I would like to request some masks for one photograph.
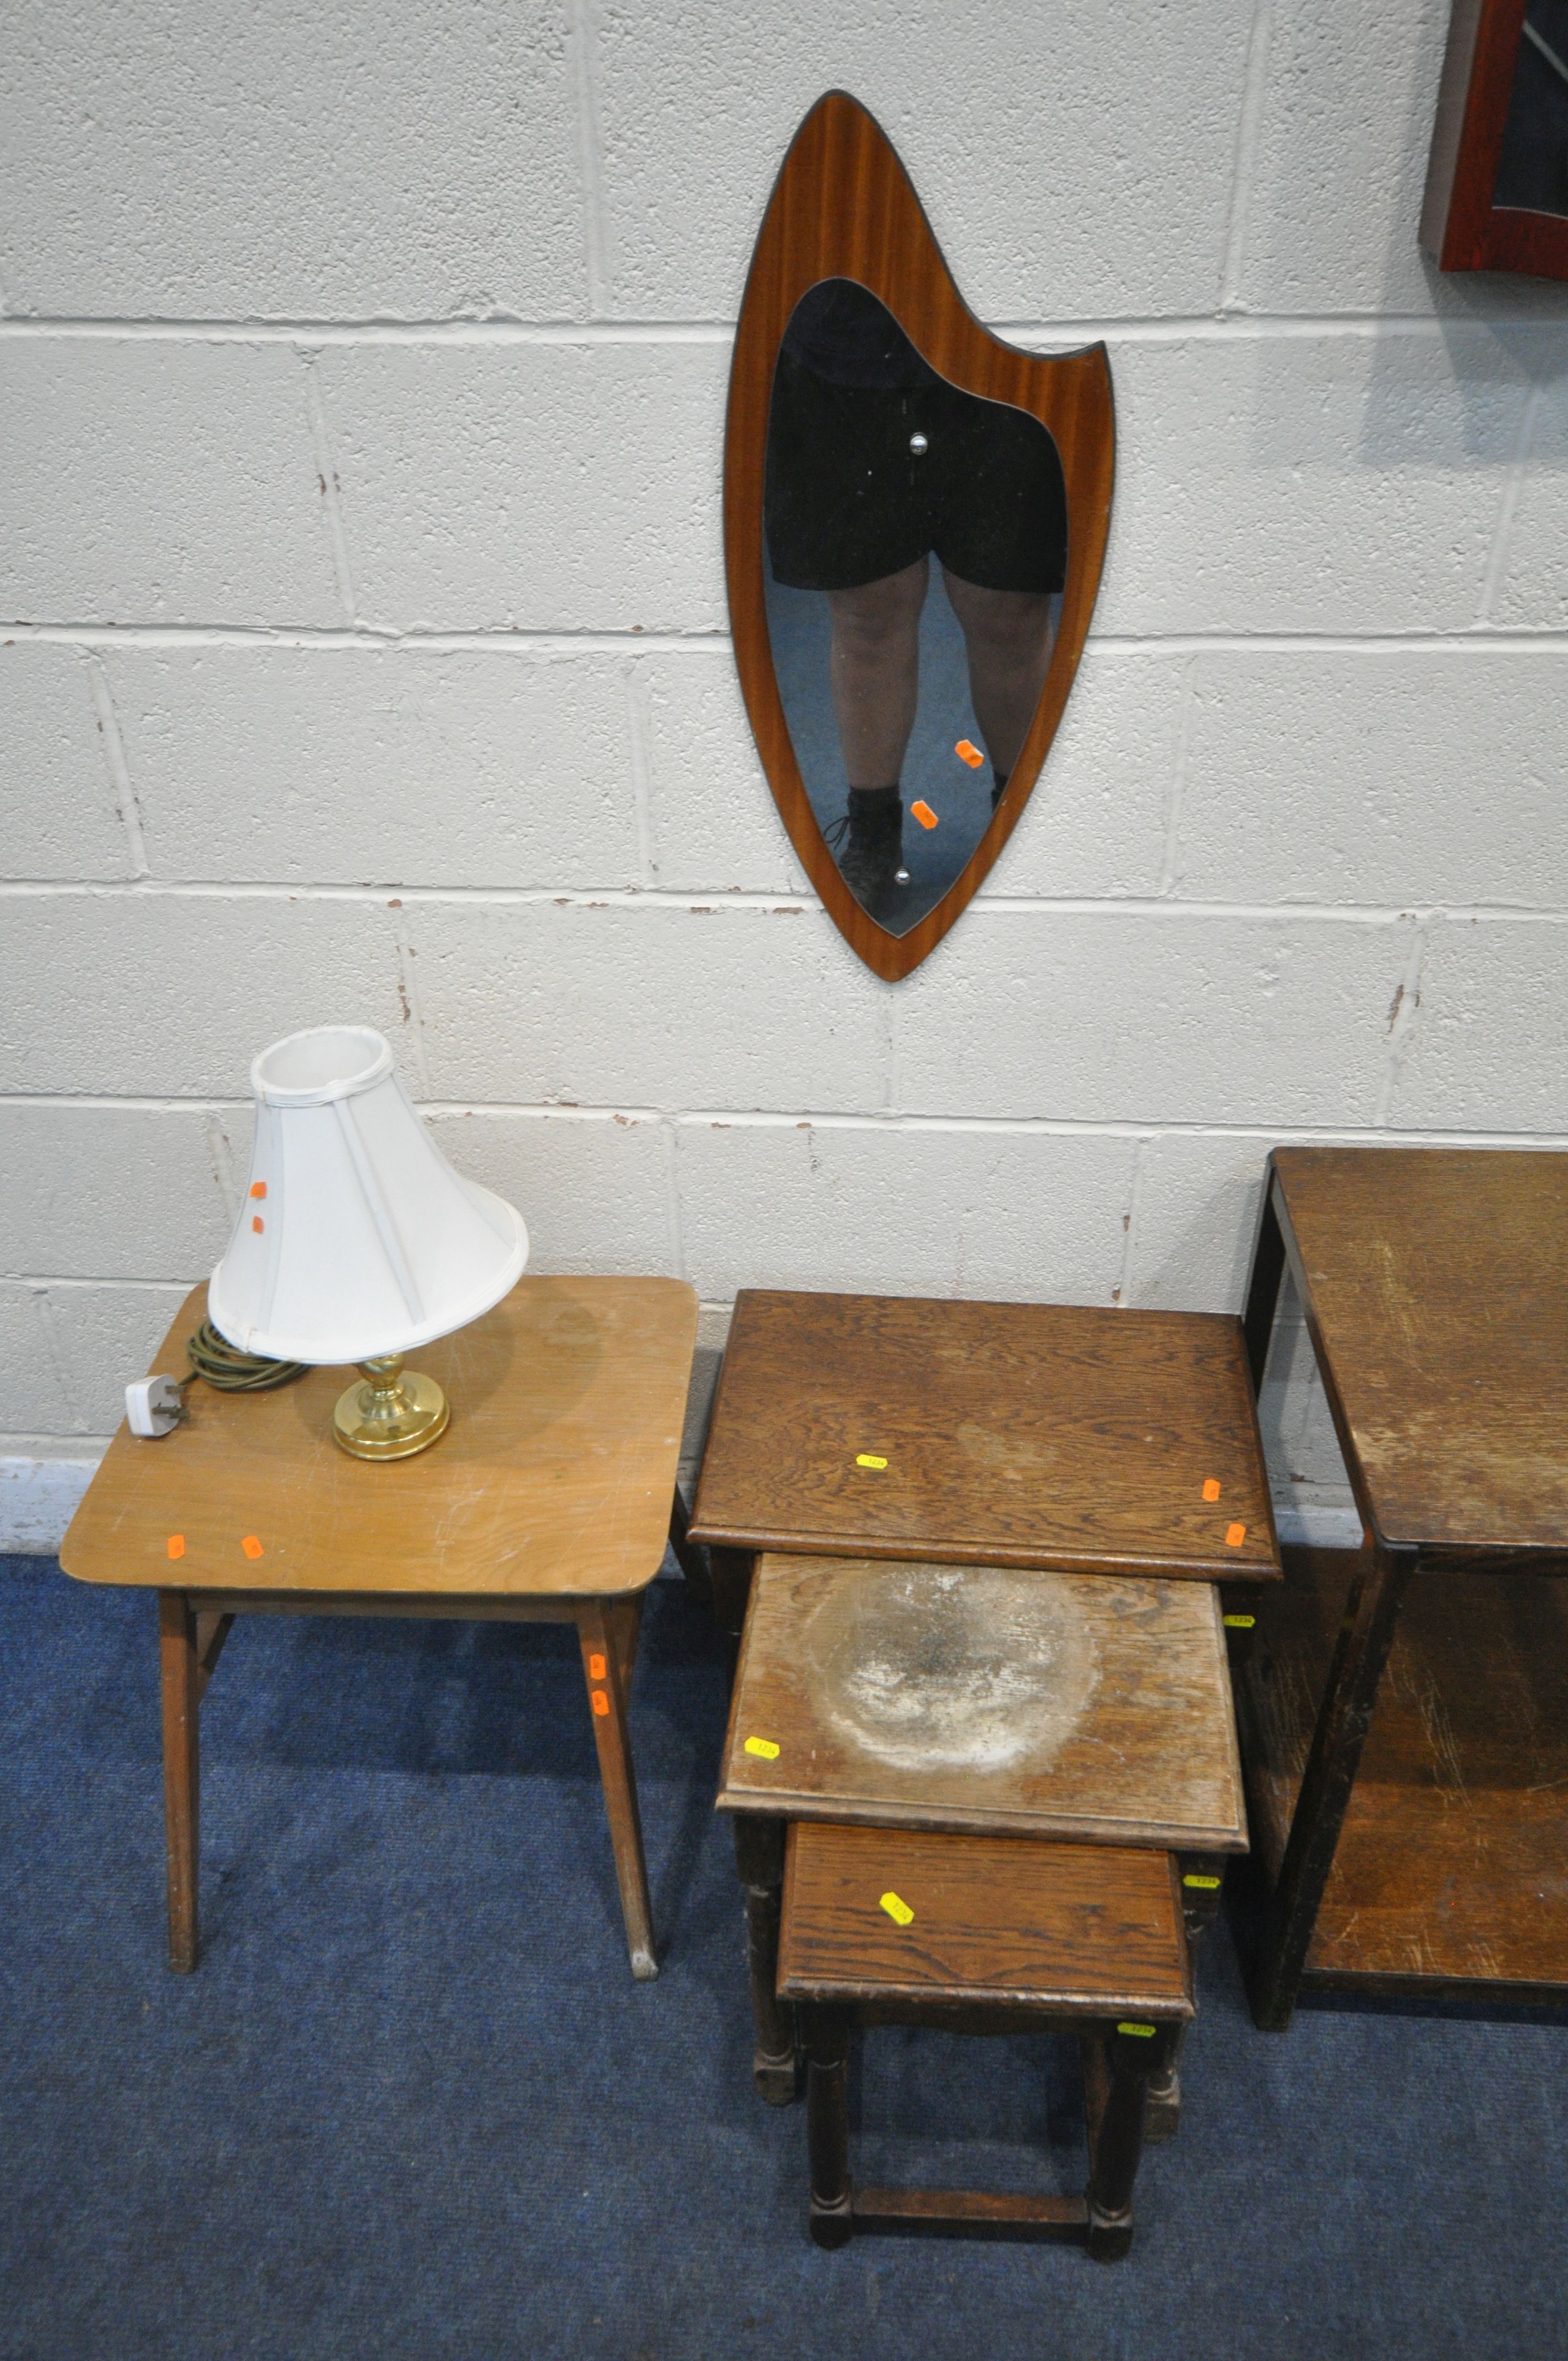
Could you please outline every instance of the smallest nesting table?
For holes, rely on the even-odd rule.
[[[671,1279],[527,1277],[485,1317],[418,1352],[454,1405],[450,1430],[429,1452],[381,1466],[348,1456],[332,1440],[332,1410],[348,1372],[318,1367],[278,1391],[241,1396],[190,1386],[187,1422],[159,1442],[117,1433],[64,1540],[60,1564],[75,1578],[156,1591],[159,1605],[171,1966],[190,1971],[197,1958],[199,1706],[236,1615],[258,1612],[568,1621],[577,1630],[633,1975],[657,1974],[627,1716],[643,1592],[660,1566],[667,1537],[696,1326],[694,1290]],[[182,1369],[186,1339],[205,1315],[205,1289],[196,1289],[178,1314],[153,1368]]]

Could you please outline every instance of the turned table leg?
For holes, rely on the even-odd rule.
[[[737,1865],[744,1890],[750,1979],[755,2038],[752,2070],[756,2093],[770,2104],[785,2105],[795,2100],[800,2088],[795,2011],[777,1996],[778,1957],[786,1822],[768,1815],[737,1814],[734,1822]]]
[[[848,2078],[849,2021],[840,2012],[816,2006],[801,2012],[807,2068],[807,2131],[811,2177],[809,2234],[816,2244],[828,2249],[843,2246],[852,2235],[852,2191],[849,2162]]]
[[[632,1973],[639,1980],[653,1979],[658,1973],[626,1710],[641,1602],[638,1599],[586,1603],[576,1610],[579,1641],[609,1820]]]
[[[159,1593],[160,1676],[164,1756],[170,1960],[172,1971],[187,1974],[195,1969],[198,1942],[199,1777],[199,1701],[203,1683],[196,1617],[184,1592],[167,1590]]]
[[[1089,2037],[1085,2059],[1090,2117],[1091,2163],[1087,2249],[1093,2259],[1108,2263],[1123,2258],[1130,2249],[1133,2233],[1133,2195],[1144,2142],[1146,2107],[1150,2079],[1168,2067],[1175,2028],[1158,2026],[1152,2033],[1129,2034],[1119,2030]]]

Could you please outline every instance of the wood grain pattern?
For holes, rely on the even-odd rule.
[[[412,1356],[450,1394],[453,1423],[438,1445],[414,1459],[381,1466],[353,1460],[331,1440],[331,1411],[351,1373],[321,1367],[278,1392],[225,1396],[197,1382],[188,1389],[189,1421],[163,1441],[137,1440],[122,1424],[64,1540],[60,1564],[80,1580],[161,1587],[170,1580],[170,1535],[184,1537],[177,1577],[188,1590],[589,1596],[640,1590],[656,1573],[665,1547],[696,1327],[696,1293],[682,1281],[658,1279],[528,1277],[489,1314]],[[185,1339],[205,1313],[205,1289],[192,1290],[152,1367],[182,1371]],[[244,1554],[246,1536],[260,1540],[261,1557]]]
[[[1568,1551],[1568,1154],[1512,1150],[1287,1148],[1273,1155],[1274,1204],[1362,1514],[1389,1545],[1483,1551]]]
[[[1097,593],[1109,522],[1115,452],[1110,372],[1102,344],[1049,360],[1014,350],[987,332],[964,305],[899,159],[871,115],[844,92],[827,93],[805,118],[789,150],[763,219],[742,302],[733,357],[726,435],[724,519],[727,576],[737,664],[753,732],[781,816],[816,890],[845,939],[879,976],[894,982],[909,973],[945,935],[980,885],[1021,814],[1055,733],[1075,674]],[[928,915],[902,937],[890,934],[867,915],[844,884],[812,811],[795,756],[773,664],[764,602],[762,493],[769,408],[778,345],[799,297],[821,278],[851,278],[879,297],[938,373],[969,392],[1012,404],[1041,420],[1056,440],[1066,480],[1069,525],[1068,567],[1055,652],[1035,719],[994,818],[959,876]]]
[[[1124,2015],[1181,2021],[1193,2015],[1185,1933],[1168,1855],[1129,1848],[1048,1844],[1026,1839],[951,1836],[809,1822],[791,1827],[786,1862],[778,1990],[788,2000],[857,2003],[907,1997],[926,2004],[1025,2006],[1069,2018]],[[913,1923],[898,1927],[879,1904],[890,1888],[914,1911]]]
[[[1549,1576],[1422,1571],[1410,1585],[1307,1955],[1303,1990],[1371,1981],[1385,1991],[1506,2001],[1568,1997],[1568,1587]],[[1277,1877],[1353,1565],[1343,1553],[1287,1552],[1285,1582],[1258,1599],[1255,1642],[1238,1686],[1255,1844],[1266,1874]]]
[[[735,1681],[719,1809],[949,1831],[992,1831],[1217,1852],[1245,1850],[1245,1822],[1218,1597],[1209,1585],[770,1554],[761,1560]],[[778,1746],[774,1758],[747,1753],[751,1736]]]
[[[691,1529],[695,1541],[742,1548],[1213,1579],[1277,1577],[1277,1547],[1239,1322],[1224,1316],[743,1290],[737,1298]],[[882,1470],[857,1466],[861,1453],[887,1458]],[[1206,1478],[1220,1483],[1218,1500],[1202,1498]]]
[[[1430,167],[1420,225],[1421,242],[1444,271],[1506,270],[1558,279],[1568,277],[1568,220],[1560,215],[1493,204],[1528,0],[1456,0],[1439,92]]]

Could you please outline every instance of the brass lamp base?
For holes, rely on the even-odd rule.
[[[370,1461],[408,1458],[433,1444],[446,1429],[450,1414],[448,1400],[436,1382],[422,1374],[404,1371],[401,1354],[361,1361],[359,1367],[364,1382],[351,1386],[338,1400],[334,1413],[334,1439],[349,1454]]]

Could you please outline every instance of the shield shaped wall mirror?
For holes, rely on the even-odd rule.
[[[784,825],[822,901],[850,946],[881,977],[896,982],[920,963],[968,905],[1022,813],[1057,730],[1088,631],[1108,534],[1113,467],[1112,385],[1103,345],[1049,358],[1019,351],[986,331],[966,308],[897,156],[872,117],[846,93],[829,92],[806,117],[787,154],[760,230],[738,327],[726,430],[725,554],[736,662],[762,763]]]

